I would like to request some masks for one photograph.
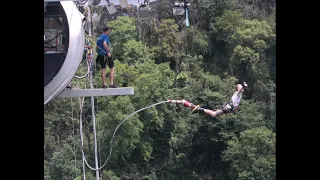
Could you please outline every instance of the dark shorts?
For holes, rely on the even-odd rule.
[[[101,69],[105,69],[107,64],[108,64],[109,68],[113,68],[114,66],[114,62],[112,58],[112,55],[111,57],[98,55],[96,59],[97,64],[100,64],[101,68]]]

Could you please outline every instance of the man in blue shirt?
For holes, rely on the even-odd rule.
[[[116,86],[114,83],[114,62],[112,58],[111,53],[109,46],[109,42],[110,30],[107,26],[105,29],[104,27],[103,34],[98,38],[97,43],[97,55],[98,53],[96,60],[97,64],[99,63],[101,67],[101,71],[102,85],[103,88],[106,88],[106,65],[107,63],[110,69],[110,88],[116,88]]]

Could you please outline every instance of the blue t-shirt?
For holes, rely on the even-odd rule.
[[[103,47],[103,43],[105,40],[108,46],[110,48],[109,46],[109,36],[105,34],[103,34],[98,38],[97,43],[98,54],[101,55],[106,55],[107,53],[105,50],[104,45]],[[109,48],[109,51],[111,50]]]

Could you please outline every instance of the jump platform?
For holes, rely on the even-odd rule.
[[[65,89],[56,97],[61,98],[79,97],[83,97],[102,96],[111,96],[128,95],[132,95],[134,94],[134,90],[133,87],[123,87],[119,88],[108,88],[90,89]]]

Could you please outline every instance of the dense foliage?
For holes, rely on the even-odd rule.
[[[195,104],[200,104],[209,108],[217,108],[223,103],[229,100],[234,90],[234,83],[246,81],[250,87],[245,93],[238,112],[214,118],[201,114],[191,114],[190,109],[170,104],[164,104],[139,113],[133,116],[120,127],[116,135],[113,154],[107,165],[100,172],[100,179],[118,180],[122,179],[143,180],[169,179],[176,180],[180,179],[251,180],[275,180],[275,125],[276,121],[275,50],[275,1],[271,0],[260,1],[242,0],[192,0],[189,14],[191,27],[185,28],[180,17],[173,16],[168,0],[162,0],[153,8],[158,17],[137,23],[136,17],[118,17],[106,24],[114,28],[110,36],[112,53],[115,58],[115,80],[117,85],[134,87],[135,94],[131,96],[103,97],[95,97],[95,102],[99,158],[99,165],[103,164],[109,152],[109,142],[115,128],[121,120],[136,110],[167,99],[186,99]],[[44,107],[44,180],[82,180],[83,172],[79,133],[79,98],[71,99],[56,99]],[[94,167],[94,152],[90,98],[85,98],[82,111],[84,140],[84,149],[89,164]],[[101,88],[99,68],[94,68],[94,87]],[[72,84],[81,88],[90,87],[86,79],[78,80],[73,79]],[[86,180],[94,180],[95,173],[86,167]],[[86,63],[84,59],[77,74],[84,74],[86,70]],[[103,7],[100,13],[109,13]],[[94,44],[96,38],[92,36],[91,40]]]

